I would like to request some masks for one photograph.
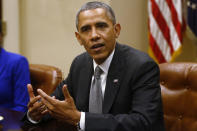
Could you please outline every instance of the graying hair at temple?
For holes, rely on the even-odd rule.
[[[98,8],[102,8],[106,10],[107,14],[112,21],[113,24],[117,23],[116,22],[116,20],[114,12],[110,6],[104,3],[96,1],[92,1],[94,2],[89,2],[85,4],[81,7],[77,13],[76,18],[76,27],[78,31],[79,14],[84,11]]]

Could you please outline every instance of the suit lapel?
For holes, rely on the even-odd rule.
[[[123,63],[122,61],[123,59],[119,50],[119,46],[120,45],[116,44],[116,49],[111,63],[110,66],[108,73],[105,92],[104,98],[103,109],[103,113],[108,113],[116,97],[118,91],[120,87],[120,84],[123,73]]]
[[[80,78],[79,81],[80,82],[78,86],[79,86],[78,90],[77,99],[79,108],[78,106],[78,108],[82,111],[88,111],[89,99],[89,94],[90,86],[93,70],[93,65],[91,57],[88,57],[88,60],[84,67],[82,68],[79,74],[82,75],[78,78]]]

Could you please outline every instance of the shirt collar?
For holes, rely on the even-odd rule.
[[[112,52],[105,61],[101,64],[99,66],[103,71],[104,73],[108,73],[108,70],[113,57],[115,51],[115,47],[114,50]],[[93,62],[94,72],[96,67],[98,65],[93,58]]]

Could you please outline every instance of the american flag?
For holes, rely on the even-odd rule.
[[[174,58],[180,53],[182,44],[182,33],[184,26],[182,11],[182,0],[149,0],[148,2],[149,24],[149,54],[159,63],[161,63],[173,61]]]

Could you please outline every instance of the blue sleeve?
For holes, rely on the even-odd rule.
[[[15,110],[25,112],[27,111],[27,105],[29,101],[29,96],[27,88],[27,84],[31,83],[30,82],[30,77],[29,66],[28,62],[26,58],[22,56],[22,57],[19,58],[14,65],[13,74],[14,74],[13,77],[14,96],[14,103],[13,110]]]

